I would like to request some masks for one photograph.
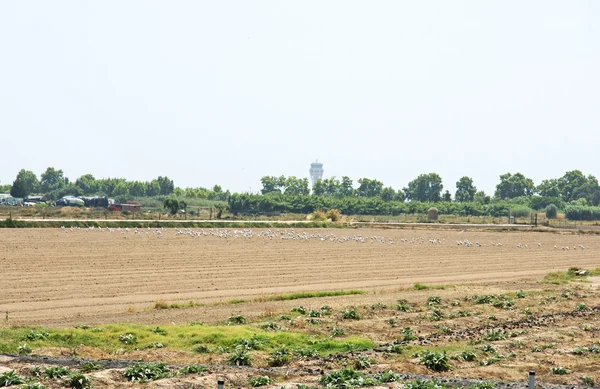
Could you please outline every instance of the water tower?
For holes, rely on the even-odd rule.
[[[323,169],[323,164],[318,162],[318,160],[312,163],[311,162],[310,175],[313,187],[317,181],[322,178],[324,170]]]

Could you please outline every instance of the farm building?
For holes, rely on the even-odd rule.
[[[136,212],[140,212],[141,210],[140,204],[136,202],[129,202],[125,204],[114,204],[109,207],[109,210],[114,211],[123,211]]]

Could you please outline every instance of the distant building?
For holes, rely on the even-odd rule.
[[[318,162],[318,160],[313,163],[311,163],[310,174],[312,185],[314,186],[317,181],[323,177],[324,170],[323,169],[323,164]]]

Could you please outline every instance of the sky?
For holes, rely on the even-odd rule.
[[[501,174],[521,172],[538,184],[545,178],[557,178],[573,168],[600,177],[600,22],[600,1],[441,1],[309,1],[134,1],[0,1],[0,184],[10,184],[22,167],[39,175],[49,166],[62,169],[71,180],[89,172],[97,178],[118,177],[145,181],[165,174],[181,187],[211,187],[215,184],[237,192],[260,190],[262,175],[309,177],[310,163],[317,159],[324,164],[325,177],[374,178],[399,190],[420,174],[435,172],[443,178],[444,188],[454,192],[456,180],[465,175],[472,177],[477,188],[492,194]]]

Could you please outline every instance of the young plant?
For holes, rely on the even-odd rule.
[[[84,389],[91,388],[91,381],[88,377],[83,374],[79,372],[72,372],[68,377],[66,381],[66,383],[70,388],[75,389]]]
[[[130,333],[125,333],[127,334],[121,335],[118,338],[121,343],[128,345],[132,345],[137,344],[138,340],[136,336],[134,334]]]
[[[571,372],[571,371],[561,366],[555,366],[551,368],[551,373],[557,375],[563,375],[570,374]]]
[[[272,381],[269,376],[259,376],[257,377],[252,377],[248,379],[248,384],[252,387],[257,387],[269,385]]]
[[[252,358],[248,352],[246,347],[238,346],[234,349],[236,350],[230,354],[227,359],[231,364],[238,366],[250,366]]]
[[[129,381],[138,382],[147,382],[163,378],[171,377],[171,371],[167,365],[163,363],[136,363],[124,371],[124,375]]]
[[[283,345],[272,352],[268,361],[269,366],[274,367],[278,367],[283,366],[287,364],[292,361],[292,357],[288,349]]]
[[[11,370],[4,373],[0,374],[0,387],[6,387],[21,384],[25,382],[24,378],[18,375],[14,370]]]
[[[370,367],[375,361],[376,360],[371,359],[367,356],[363,355],[360,355],[355,359],[353,364],[355,369],[360,370],[362,370]]]
[[[451,368],[447,354],[445,352],[443,353],[434,352],[427,350],[420,354],[421,357],[419,362],[429,369],[435,372],[441,372],[450,370]]]
[[[352,308],[348,308],[342,311],[342,318],[346,320],[360,320],[360,316],[356,310],[357,309],[350,307]]]
[[[239,314],[235,315],[233,315],[229,317],[227,321],[227,325],[237,325],[246,324],[247,322],[246,318]]]
[[[330,333],[332,337],[336,337],[343,336],[345,332],[343,328],[336,327],[332,327],[330,331]]]

